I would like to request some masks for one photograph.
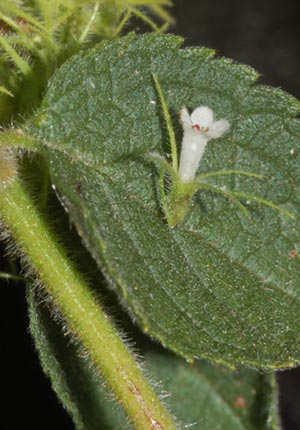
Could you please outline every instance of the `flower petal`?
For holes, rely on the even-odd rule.
[[[210,108],[202,106],[203,107],[198,107],[192,112],[191,117],[192,123],[200,125],[202,129],[202,127],[206,127],[210,128],[213,122],[213,112]]]
[[[180,112],[180,116],[181,122],[184,128],[192,127],[192,121],[190,116],[186,108],[187,107],[183,107]]]
[[[225,119],[221,119],[221,120],[214,122],[210,127],[206,134],[209,139],[216,138],[220,137],[221,136],[228,130],[230,126],[229,122]]]

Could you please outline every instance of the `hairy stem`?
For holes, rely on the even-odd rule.
[[[18,68],[25,76],[28,76],[32,71],[31,67],[18,53],[5,37],[0,34],[0,44],[4,51],[7,53]]]
[[[100,307],[82,276],[76,271],[66,254],[34,205],[21,182],[17,177],[11,181],[0,184],[0,216],[4,224],[8,228],[28,262],[62,314],[69,327],[88,353],[91,359],[108,384],[137,430],[172,430],[176,427],[151,387],[115,329],[106,313]]]
[[[15,281],[20,281],[24,279],[21,276],[12,274],[13,273],[0,272],[0,279],[3,279]]]
[[[36,139],[31,136],[27,136],[22,129],[18,128],[16,129],[8,129],[0,133],[0,151],[8,150],[21,149],[25,149],[29,151],[38,151],[41,147],[41,143]],[[0,160],[1,165],[2,160]]]
[[[163,112],[165,119],[169,136],[170,143],[171,149],[172,161],[172,165],[174,172],[178,172],[178,158],[176,140],[174,131],[169,111],[167,105],[166,101],[156,74],[152,73],[152,75],[158,95],[162,106]]]

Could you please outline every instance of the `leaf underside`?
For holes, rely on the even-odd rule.
[[[225,58],[214,58],[213,52],[204,48],[181,48],[182,39],[172,36],[147,35],[140,37],[131,35],[117,41],[103,43],[87,53],[74,57],[61,68],[52,80],[41,108],[28,128],[29,132],[43,140],[52,178],[63,202],[88,249],[111,282],[115,290],[141,328],[169,348],[188,359],[205,358],[233,367],[239,364],[262,368],[281,368],[296,365],[300,355],[300,320],[299,315],[300,285],[299,230],[300,182],[300,122],[295,118],[300,109],[297,100],[280,90],[254,85],[258,75],[250,67],[234,64]],[[245,202],[251,217],[246,216],[224,197],[205,191],[198,192],[185,222],[170,231],[164,218],[159,197],[159,170],[149,161],[148,154],[153,151],[166,157],[170,151],[167,132],[158,96],[152,78],[152,72],[157,75],[170,112],[178,144],[183,136],[177,113],[184,106],[190,109],[203,105],[213,109],[216,119],[225,118],[230,122],[230,130],[222,138],[209,142],[199,172],[235,169],[249,171],[263,176],[264,180],[236,175],[208,178],[209,183],[267,199],[296,215],[296,220],[254,202]]]

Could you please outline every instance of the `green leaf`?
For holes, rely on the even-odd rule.
[[[272,376],[260,374],[254,371],[246,370],[234,372],[201,362],[192,365],[159,348],[142,338],[140,334],[135,333],[135,339],[140,352],[145,356],[145,367],[156,381],[160,381],[157,390],[165,399],[172,413],[176,415],[182,429],[190,427],[194,430],[211,430],[212,428],[220,430],[275,430],[279,427],[269,425],[274,389],[272,385]],[[61,325],[52,318],[47,307],[41,303],[35,290],[28,287],[30,327],[44,370],[51,380],[52,386],[62,403],[73,418],[77,430],[97,430],[101,429],[112,430],[129,428],[121,411],[113,402],[109,393],[89,361],[88,357],[82,352],[79,345],[69,340],[62,332]]]
[[[232,367],[239,363],[262,368],[280,368],[292,366],[300,360],[300,305],[299,211],[300,191],[300,122],[295,117],[299,110],[299,102],[282,91],[262,86],[254,86],[258,74],[248,67],[213,57],[213,52],[204,48],[181,48],[182,41],[179,37],[150,35],[139,37],[131,35],[118,41],[102,43],[93,50],[75,57],[61,68],[52,81],[42,105],[29,131],[43,140],[52,178],[64,204],[90,252],[103,270],[133,317],[143,329],[169,348],[188,359],[203,357]],[[182,135],[178,113],[183,104],[190,109],[203,105],[212,108],[217,119],[226,118],[230,123],[230,130],[221,138],[209,142],[200,167],[201,173],[220,170],[243,170],[263,176],[264,180],[246,176],[235,175],[206,178],[210,184],[266,199],[296,215],[297,221],[256,202],[245,203],[250,216],[246,217],[236,206],[222,196],[204,190],[194,198],[192,207],[184,223],[170,230],[164,218],[159,195],[159,170],[147,157],[151,151],[166,157],[170,150],[159,98],[151,74],[157,75],[171,115],[178,146]]]

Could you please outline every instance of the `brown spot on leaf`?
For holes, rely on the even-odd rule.
[[[81,182],[77,182],[75,185],[75,189],[78,194],[80,194],[82,189],[82,184]]]
[[[239,396],[235,398],[234,404],[235,408],[240,409],[245,409],[246,405],[246,400],[243,396]]]
[[[290,251],[289,255],[290,259],[294,259],[298,253],[299,252],[295,249],[294,249]]]

